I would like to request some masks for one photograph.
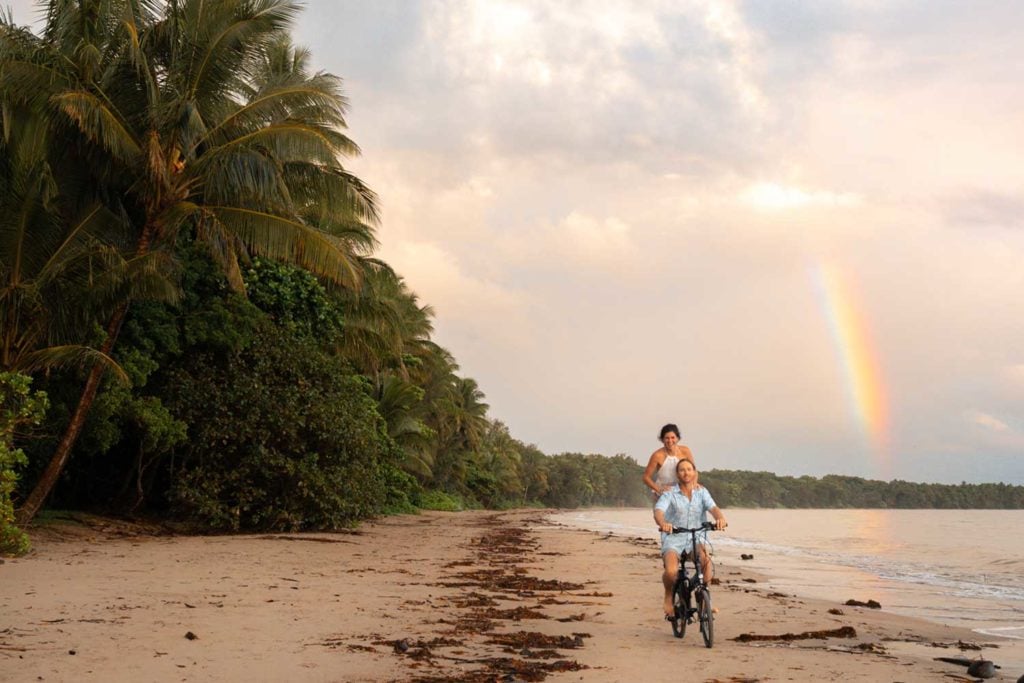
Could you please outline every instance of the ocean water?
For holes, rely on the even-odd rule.
[[[878,600],[887,611],[972,629],[1001,647],[989,655],[1004,666],[1024,668],[1024,510],[811,510],[727,509],[728,532],[708,534],[717,558],[733,566],[741,565],[769,576],[768,589],[841,603],[849,599]],[[552,519],[565,524],[628,536],[659,537],[649,509],[588,509],[555,514]],[[752,561],[741,561],[740,554],[753,554]]]

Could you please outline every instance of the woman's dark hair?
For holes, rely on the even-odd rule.
[[[676,434],[677,438],[681,438],[680,432],[678,427],[674,424],[669,423],[665,425],[661,428],[659,436],[659,440],[663,440],[666,434],[671,432]]]

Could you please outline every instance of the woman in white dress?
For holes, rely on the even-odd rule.
[[[643,482],[652,492],[655,503],[662,493],[670,491],[678,484],[677,465],[680,460],[687,460],[695,465],[694,459],[691,451],[687,446],[679,443],[680,435],[678,427],[674,424],[667,424],[660,429],[659,439],[664,445],[652,453],[643,475]]]

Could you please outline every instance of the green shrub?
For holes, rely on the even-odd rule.
[[[452,512],[459,511],[466,509],[462,500],[456,496],[440,490],[428,490],[422,492],[418,497],[417,504],[419,508],[427,510],[448,511]]]
[[[176,466],[171,475],[171,498],[173,511],[212,529],[338,529],[408,501],[408,481],[385,464],[400,457],[363,383],[341,361],[320,349],[313,341],[268,324],[257,334],[254,345],[238,353],[197,353],[173,373],[167,386],[166,403],[176,417],[190,426],[187,443],[176,450]]]
[[[30,388],[32,379],[24,375],[0,371],[0,554],[21,555],[27,552],[30,547],[28,536],[14,525],[14,511],[12,497],[18,478],[17,470],[28,463],[22,450],[14,447],[14,440],[18,430],[25,426],[39,425],[48,406],[47,394],[40,391],[32,392]]]
[[[418,496],[420,488],[418,483],[413,476],[388,462],[382,464],[382,470],[385,494],[385,499],[380,512],[384,514],[405,514],[417,512],[417,507],[413,502]],[[401,451],[396,446],[391,452],[396,454],[392,457],[401,457]]]

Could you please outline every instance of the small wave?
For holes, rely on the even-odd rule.
[[[952,567],[902,561],[882,556],[835,552],[831,550],[788,546],[761,541],[746,540],[740,537],[725,535],[717,535],[711,540],[715,546],[736,549],[742,552],[756,551],[824,564],[850,567],[891,581],[932,587],[952,596],[1015,603],[1024,601],[1024,583],[1021,579],[1021,572],[1015,571],[1015,565],[1024,563],[1017,559],[1005,559],[990,563],[980,573],[983,582],[976,581],[977,573],[967,573]],[[641,526],[598,519],[582,513],[573,516],[573,522],[592,529],[607,531],[619,535],[639,535],[655,538],[657,533],[648,525]]]
[[[1012,558],[1007,558],[1003,559],[997,559],[990,562],[988,564],[1002,567],[1024,567],[1024,559]]]
[[[973,629],[977,633],[985,635],[1007,638],[1018,640],[1024,640],[1024,626],[1011,626],[1009,627],[992,627]],[[1019,635],[1009,632],[1020,632]]]
[[[714,546],[737,549],[742,552],[759,552],[812,561],[823,564],[844,566],[868,572],[888,581],[932,587],[957,597],[1017,602],[1024,601],[1024,587],[1021,583],[1020,573],[1014,570],[1015,565],[1024,563],[1016,558],[990,562],[981,573],[985,583],[976,582],[976,574],[966,574],[949,567],[926,564],[914,564],[880,556],[837,552],[832,550],[786,546],[760,541],[751,541],[725,535],[714,537]],[[573,522],[592,528],[609,531],[616,534],[656,538],[656,532],[649,526],[640,526],[591,517],[586,513],[572,516]]]
[[[905,566],[886,566],[876,562],[870,568],[883,579],[936,587],[946,589],[949,593],[958,597],[970,597],[993,598],[1004,600],[1024,601],[1024,590],[1018,587],[994,583],[980,583],[941,569],[930,568],[922,570],[909,568]]]
[[[715,540],[720,545],[777,554],[790,557],[810,558],[820,563],[841,565],[868,572],[887,580],[931,586],[942,588],[959,597],[972,597],[995,598],[1006,600],[1024,601],[1024,588],[1013,575],[1007,576],[986,577],[986,583],[980,583],[967,576],[959,574],[950,568],[926,565],[913,565],[879,557],[848,554],[743,540],[732,537],[720,537]]]

